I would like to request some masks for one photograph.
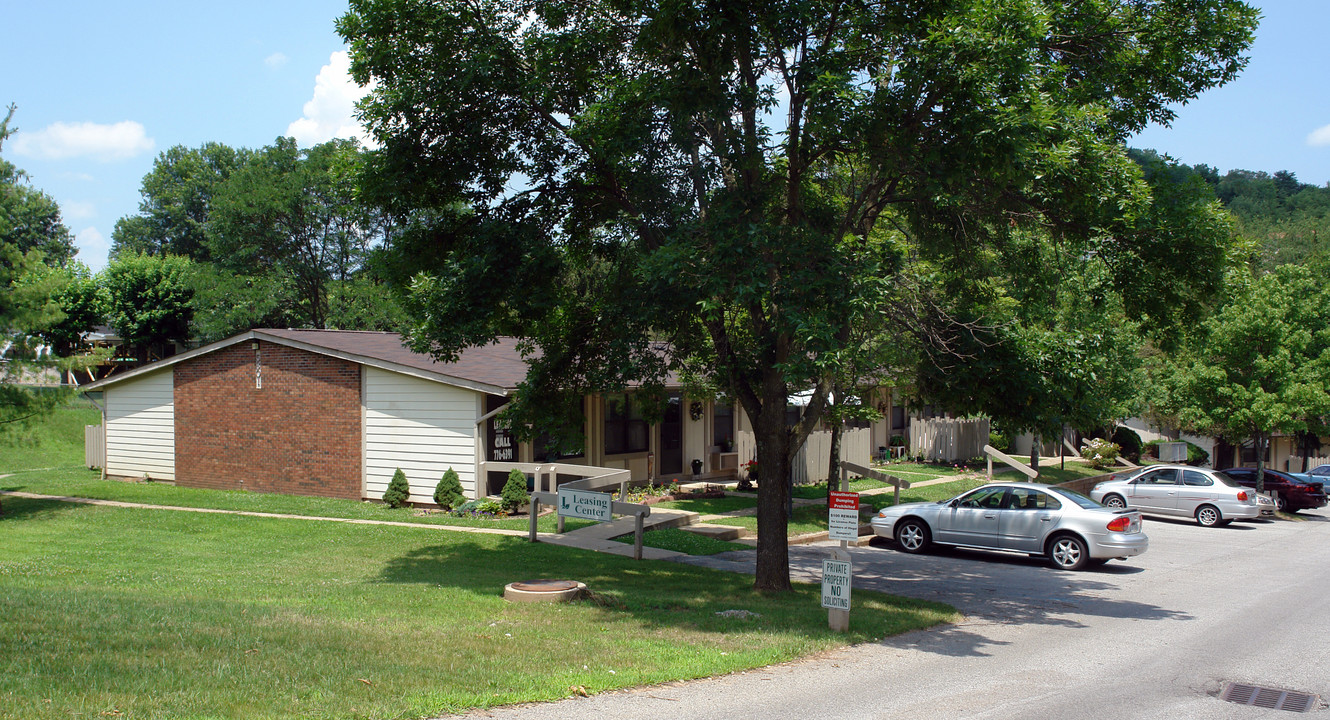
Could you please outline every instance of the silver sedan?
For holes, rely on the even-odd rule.
[[[1031,483],[994,483],[937,503],[912,503],[883,508],[871,522],[875,535],[894,540],[903,552],[918,553],[935,544],[1013,551],[1047,557],[1055,567],[1071,570],[1142,554],[1148,547],[1148,539],[1143,532],[1140,512],[1122,509],[1110,509],[1072,490]]]
[[[1220,471],[1179,465],[1150,466],[1147,470],[1128,479],[1112,480],[1097,484],[1089,493],[1092,498],[1110,507],[1139,509],[1144,513],[1193,518],[1204,527],[1224,526],[1236,519],[1253,519],[1262,514],[1254,494]]]

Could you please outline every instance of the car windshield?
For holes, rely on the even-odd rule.
[[[1102,504],[1078,492],[1066,488],[1054,487],[1048,487],[1049,491],[1064,497],[1070,500],[1081,507],[1089,509],[1095,508],[1104,507]]]
[[[1236,488],[1243,487],[1241,484],[1225,473],[1221,471],[1214,471],[1213,474],[1220,482],[1228,486]]]

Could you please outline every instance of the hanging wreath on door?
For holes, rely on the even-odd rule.
[[[691,401],[689,408],[689,415],[692,421],[696,421],[700,420],[703,414],[703,404],[699,401]]]

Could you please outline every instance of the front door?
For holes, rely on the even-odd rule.
[[[680,395],[674,394],[668,398],[660,428],[660,464],[659,475],[665,477],[683,474],[683,437],[682,404]]]
[[[1178,513],[1177,495],[1179,488],[1178,470],[1174,468],[1165,468],[1144,473],[1134,480],[1129,492],[1128,506],[1171,514]]]
[[[941,543],[960,544],[983,547],[996,547],[1000,524],[1006,487],[981,488],[958,499],[955,504],[939,513],[936,531],[936,540]]]
[[[1061,513],[1061,502],[1048,494],[1036,489],[1012,488],[1009,498],[1009,507],[1001,516],[1001,540],[1003,548],[1034,553],[1042,552],[1044,539],[1052,528],[1056,526]]]

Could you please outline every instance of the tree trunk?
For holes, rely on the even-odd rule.
[[[831,493],[834,490],[839,490],[840,450],[843,423],[833,422],[830,429],[830,454],[827,484],[827,501],[830,506]]]
[[[790,435],[784,424],[786,394],[767,392],[762,400],[766,410],[753,420],[759,480],[757,514],[758,536],[754,589],[765,592],[789,591],[791,587],[789,574],[787,498],[790,467],[789,453]]]
[[[1260,493],[1264,493],[1264,468],[1265,446],[1268,441],[1264,433],[1259,432],[1255,434],[1254,441],[1256,456],[1256,492]]]
[[[1035,470],[1038,470],[1039,466],[1039,461],[1042,442],[1040,435],[1037,432],[1032,435],[1032,442],[1030,463],[1030,467]]]

